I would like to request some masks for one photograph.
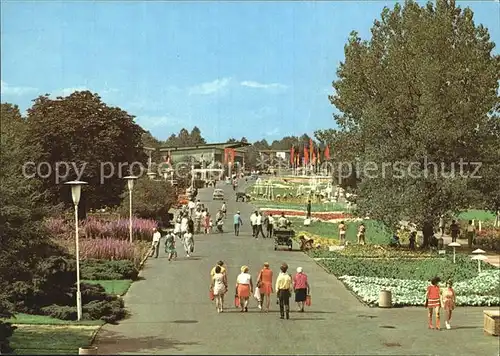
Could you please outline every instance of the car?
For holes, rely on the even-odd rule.
[[[213,200],[224,200],[224,191],[221,189],[214,189],[213,196]]]

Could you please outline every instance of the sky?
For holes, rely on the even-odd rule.
[[[232,137],[239,139],[244,136],[252,142],[264,138],[270,141],[289,135],[313,134],[315,130],[336,127],[332,115],[335,111],[328,99],[338,65],[344,58],[344,46],[351,30],[357,30],[363,39],[368,39],[374,19],[379,18],[384,6],[393,6],[395,1],[238,2],[86,1],[33,1],[27,2],[3,0],[1,6],[1,101],[17,104],[24,113],[38,95],[47,93],[54,96],[67,95],[76,90],[90,90],[98,93],[108,105],[118,106],[136,117],[136,122],[159,139],[165,139],[182,128],[199,127],[208,142],[220,142]],[[500,2],[491,0],[459,2],[462,7],[470,6],[475,14],[476,23],[481,23],[489,29],[492,39],[498,43],[500,39]]]

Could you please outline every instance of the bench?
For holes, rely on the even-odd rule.
[[[500,334],[500,310],[485,310],[483,311],[484,319],[484,333],[490,335],[495,336],[499,336]]]

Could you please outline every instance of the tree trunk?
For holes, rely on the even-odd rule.
[[[422,228],[423,237],[423,241],[422,248],[426,248],[429,247],[430,239],[431,237],[434,233],[433,222],[431,221],[425,221]]]

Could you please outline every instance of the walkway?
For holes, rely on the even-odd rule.
[[[96,341],[100,354],[311,354],[401,354],[412,355],[423,354],[464,355],[469,354],[498,355],[498,338],[483,336],[482,325],[482,308],[460,308],[455,315],[455,330],[439,332],[427,330],[424,308],[384,309],[368,308],[362,304],[333,276],[328,274],[312,260],[300,252],[274,251],[272,241],[252,238],[247,220],[253,208],[245,203],[234,203],[234,194],[229,186],[225,188],[228,205],[228,216],[241,209],[245,225],[239,238],[230,233],[207,236],[196,236],[195,256],[187,260],[179,250],[179,260],[169,263],[163,254],[159,259],[149,259],[141,275],[144,279],[133,284],[125,297],[125,303],[132,316],[117,325],[105,325]],[[208,297],[209,273],[212,266],[221,258],[228,266],[230,287],[234,282],[242,264],[249,265],[255,277],[263,262],[268,261],[276,275],[281,262],[286,261],[293,271],[300,265],[309,276],[312,287],[312,306],[304,313],[291,313],[291,320],[280,320],[273,297],[272,306],[275,310],[268,314],[259,312],[253,300],[248,313],[239,313],[232,305],[233,295],[229,292],[225,313],[218,314]],[[200,198],[213,213],[220,206],[220,202],[212,202],[210,188],[200,191]],[[229,217],[226,228],[232,224]]]

